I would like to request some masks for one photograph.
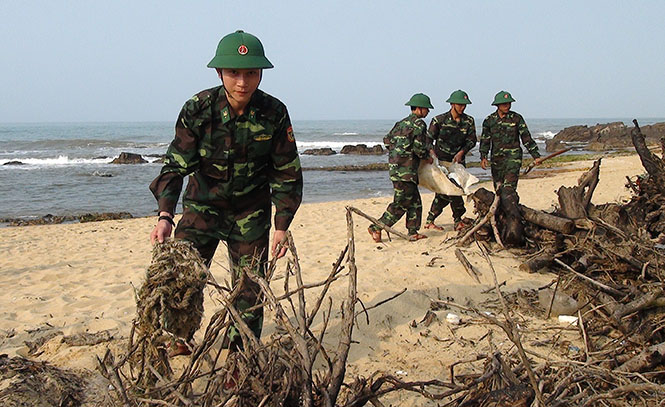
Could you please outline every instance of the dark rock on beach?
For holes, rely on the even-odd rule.
[[[118,157],[110,162],[113,164],[141,164],[149,162],[142,158],[142,156],[138,154],[130,153],[126,152],[122,152]]]
[[[613,123],[599,124],[592,126],[580,125],[568,127],[556,134],[554,138],[546,141],[546,150],[552,152],[565,148],[572,144],[578,144],[583,145],[586,150],[595,151],[601,151],[610,149],[625,148],[632,147],[632,142],[630,136],[630,131],[633,127],[627,127],[623,122],[611,122]],[[652,125],[641,126],[642,132],[645,136],[647,144],[655,144],[660,143],[660,138],[665,136],[665,123],[660,122]]]
[[[326,147],[328,148],[320,148],[308,149],[302,152],[303,155],[311,155],[324,156],[335,155],[336,153],[332,148]]]
[[[85,214],[78,216],[78,220],[82,223],[98,221],[112,220],[123,219],[130,219],[134,217],[128,212],[107,212],[105,213],[91,213]]]
[[[371,163],[373,164],[359,165],[343,165],[339,166],[317,167],[306,167],[302,170],[319,171],[386,171],[390,168],[388,163]]]
[[[20,161],[9,161],[3,164],[4,165],[24,165],[26,164]]]
[[[39,218],[26,219],[24,218],[0,218],[0,223],[4,223],[10,226],[31,226],[38,225],[59,224],[67,222],[75,222],[77,221],[81,223],[98,221],[122,219],[129,219],[133,217],[129,212],[106,212],[104,213],[89,213],[76,216],[70,215],[60,216],[56,216],[49,214]]]
[[[0,218],[0,223],[5,223],[11,226],[29,226],[36,225],[59,224],[65,222],[71,222],[77,219],[73,216],[68,215],[66,216],[56,216],[49,214],[39,218],[33,218],[27,219],[23,218]]]
[[[346,145],[341,149],[340,153],[343,154],[368,155],[380,155],[385,153],[385,151],[381,145],[376,145],[370,148],[363,144],[358,144],[356,145]]]

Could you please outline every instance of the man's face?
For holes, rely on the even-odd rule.
[[[500,113],[505,115],[506,114],[510,111],[511,105],[511,103],[509,102],[507,103],[502,103],[497,105],[497,107]]]
[[[466,104],[451,104],[451,108],[455,111],[457,115],[461,115],[464,111],[466,107]]]
[[[221,70],[221,78],[225,89],[231,99],[233,99],[243,105],[248,103],[252,95],[258,87],[261,79],[261,69],[239,69],[225,68]]]
[[[425,118],[428,114],[430,109],[422,107],[417,107],[414,112],[417,116],[421,118]]]

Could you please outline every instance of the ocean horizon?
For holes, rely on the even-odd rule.
[[[135,216],[155,215],[157,205],[147,186],[158,174],[162,164],[153,162],[164,154],[174,135],[173,122],[63,122],[58,123],[0,123],[0,186],[3,192],[0,196],[0,218],[35,218],[47,215],[62,216],[104,212],[128,212]],[[302,167],[310,168],[387,163],[387,155],[367,156],[339,154],[343,146],[361,144],[371,146],[382,143],[383,136],[391,129],[396,120],[294,120],[293,125],[299,152],[314,148],[333,148],[338,154],[328,156],[301,155]],[[304,171],[303,203],[344,200],[392,195],[392,186],[386,171]],[[530,132],[544,153],[544,142],[564,128],[575,125],[592,125],[620,121],[632,126],[632,118],[602,118],[526,119]],[[125,165],[109,163],[122,152],[140,154],[149,162],[145,164]],[[490,173],[478,167],[469,170],[481,179],[489,179]],[[641,125],[663,122],[665,118],[638,118]],[[479,161],[477,146],[467,158],[467,162]],[[23,165],[3,165],[16,160]],[[482,121],[477,119],[476,124],[479,134]],[[432,114],[424,120],[429,124]],[[177,211],[182,209],[180,202]]]

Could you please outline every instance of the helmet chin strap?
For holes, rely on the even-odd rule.
[[[220,79],[224,88],[224,91],[227,98],[232,100],[237,101],[228,91],[224,83],[223,79],[222,70],[224,68],[218,68],[217,72]],[[261,68],[260,70],[260,77],[259,82],[257,86],[257,90],[260,85],[260,84],[262,80],[262,74],[263,70]]]

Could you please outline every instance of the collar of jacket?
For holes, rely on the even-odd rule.
[[[223,105],[220,113],[222,122],[224,125],[228,122],[233,118],[231,109],[227,99],[225,90],[224,90],[223,85],[221,89],[223,99],[219,105]],[[248,120],[254,124],[256,124],[256,120],[257,110],[255,103],[258,97],[258,93],[261,92],[258,88],[252,96],[247,106],[249,109],[246,114],[248,116]]]

